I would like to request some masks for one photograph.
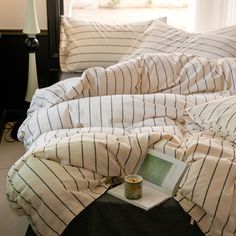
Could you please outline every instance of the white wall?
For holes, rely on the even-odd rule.
[[[0,0],[0,29],[22,29],[24,25],[25,16],[26,4],[26,0]],[[39,25],[40,29],[47,29],[47,17],[46,4],[46,0],[35,0],[38,18]]]

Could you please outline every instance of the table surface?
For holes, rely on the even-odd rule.
[[[147,211],[114,197],[107,193],[106,193],[92,203],[76,217],[71,222],[63,233],[62,236],[76,236],[80,235],[89,236],[121,235],[137,236],[141,235],[146,236],[203,236],[203,234],[195,222],[192,226],[190,223],[191,219],[189,215],[185,213],[176,200],[172,198],[157,206]],[[30,226],[26,232],[26,236],[33,236],[34,234]]]

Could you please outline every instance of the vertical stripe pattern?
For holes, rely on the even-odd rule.
[[[27,151],[8,171],[6,195],[12,208],[20,214],[27,215],[34,230],[37,235],[60,235],[72,219],[109,188],[108,180],[115,176],[123,176],[134,172],[135,168],[145,155],[148,148],[153,148],[170,156],[188,162],[189,168],[180,185],[176,198],[185,211],[193,218],[206,235],[222,236],[235,235],[236,225],[236,210],[235,206],[236,196],[235,181],[236,177],[235,128],[236,109],[235,104],[235,58],[225,58],[210,60],[192,55],[179,53],[169,54],[158,54],[152,53],[106,68],[97,67],[86,70],[82,76],[59,82],[47,88],[38,90],[33,98],[27,117],[21,126],[18,134]]]

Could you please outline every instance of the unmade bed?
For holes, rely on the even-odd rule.
[[[166,24],[158,20],[146,26],[145,31],[118,62],[107,66],[92,65],[79,76],[61,81],[49,87],[36,90],[25,120],[18,131],[18,137],[24,144],[27,151],[9,170],[7,178],[7,198],[12,209],[20,215],[27,215],[32,230],[38,235],[79,235],[98,235],[98,229],[104,235],[181,235],[219,235],[230,236],[236,235],[236,194],[235,189],[236,167],[235,161],[236,103],[235,91],[236,85],[236,40],[229,36],[223,37],[221,31],[206,35],[194,35],[172,28]],[[106,193],[116,178],[132,173],[148,148],[152,148],[188,163],[189,167],[174,198],[147,212],[112,197]],[[165,34],[178,33],[179,38],[165,37],[166,42],[156,40],[154,48],[150,38],[159,27],[166,27]],[[79,72],[84,63],[72,63],[72,56],[63,64],[65,68]],[[211,39],[211,47],[206,44]],[[28,234],[34,233],[29,229]]]

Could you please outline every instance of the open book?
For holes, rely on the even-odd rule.
[[[175,195],[177,190],[178,190],[179,184],[187,168],[187,163],[181,161],[152,149],[149,149],[145,157],[141,160],[136,169],[134,173],[143,177],[143,191],[142,198],[133,200],[127,199],[124,194],[124,183],[109,190],[108,189],[108,193],[114,196],[146,210],[148,210],[157,205],[161,204],[161,203]]]

